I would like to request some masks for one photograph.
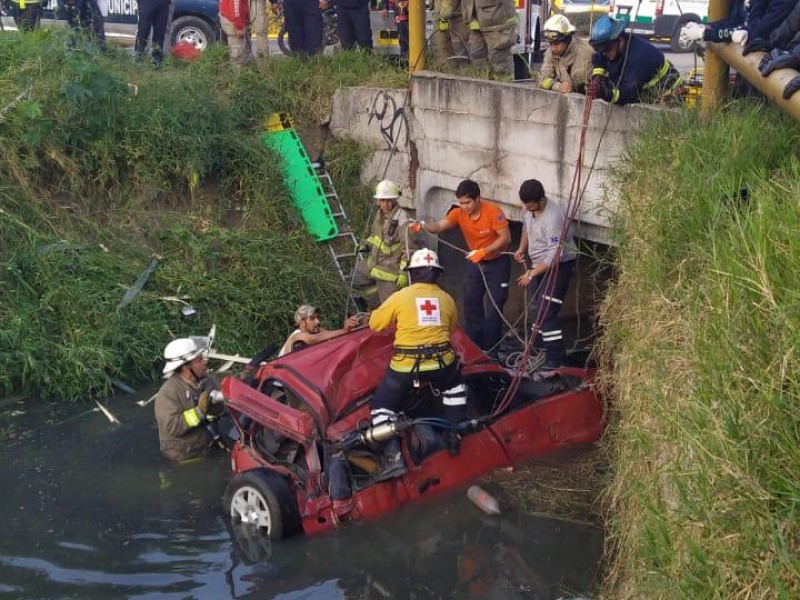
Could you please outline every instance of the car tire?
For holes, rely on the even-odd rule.
[[[687,24],[691,22],[702,23],[701,19],[695,15],[682,15],[678,20],[672,32],[670,40],[670,48],[673,53],[685,53],[693,51],[695,48],[696,42],[686,47],[681,46],[680,41],[680,37],[681,29]]]
[[[171,44],[174,46],[182,42],[189,42],[196,48],[202,52],[209,48],[211,43],[215,42],[219,37],[212,25],[203,19],[195,16],[185,16],[174,19],[172,23],[171,28]]]
[[[233,527],[248,525],[270,539],[279,540],[297,533],[301,528],[301,520],[296,498],[285,478],[268,469],[253,469],[238,474],[228,483],[224,496],[224,508],[231,519]]]

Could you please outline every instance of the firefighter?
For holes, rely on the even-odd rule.
[[[382,180],[376,185],[374,197],[379,207],[371,225],[370,234],[360,249],[360,253],[367,253],[366,260],[360,259],[356,266],[353,283],[354,289],[360,292],[361,298],[356,299],[359,309],[365,311],[383,302],[393,293],[407,285],[408,277],[404,269],[408,262],[408,254],[417,248],[415,243],[407,234],[410,220],[406,212],[398,204],[400,190],[396,183],[390,180]]]
[[[543,36],[549,43],[549,47],[545,55],[543,65],[539,76],[540,88],[566,93],[576,92],[584,93],[589,80],[591,69],[592,48],[585,40],[574,35],[576,29],[564,15],[554,15],[544,23]]]
[[[628,22],[624,20],[616,20],[604,15],[597,20],[592,28],[590,43],[595,52],[592,58],[591,86],[597,98],[619,105],[641,102],[657,103],[678,100],[682,89],[682,79],[676,68],[665,58],[664,54],[643,38],[623,32]]]
[[[413,253],[407,269],[411,282],[409,286],[393,294],[377,309],[370,314],[369,327],[379,333],[395,324],[394,352],[387,372],[375,392],[371,402],[371,422],[374,427],[395,420],[398,412],[404,408],[412,390],[422,384],[429,385],[437,396],[441,396],[445,417],[454,427],[445,431],[444,440],[451,454],[458,454],[460,441],[455,426],[466,418],[466,388],[461,382],[459,362],[450,341],[458,320],[456,304],[452,297],[438,286],[437,282],[442,271],[437,254],[425,247]],[[395,437],[384,446],[378,480],[399,476],[407,472],[398,441]]]
[[[208,338],[191,337],[173,340],[165,348],[163,355],[166,362],[162,374],[167,380],[161,387],[155,399],[154,408],[162,453],[171,460],[182,461],[202,456],[221,443],[213,420],[223,413],[224,407],[216,381],[209,377],[205,355],[209,348]]]
[[[517,17],[514,5],[514,0],[483,0],[479,6],[478,0],[462,0],[462,13],[464,21],[470,30],[477,36],[477,40],[471,49],[470,56],[474,66],[481,67],[486,66],[486,60],[482,53],[482,47],[486,48],[488,55],[488,65],[494,74],[503,77],[507,77],[513,75],[513,63],[510,50],[516,39],[516,21]]]
[[[434,22],[434,30],[430,42],[434,63],[439,66],[443,66],[446,62],[452,60],[455,67],[462,67],[470,64],[470,58],[473,53],[485,62],[487,53],[484,40],[480,35],[472,33],[463,18],[461,0],[434,0],[432,11]]]
[[[13,11],[14,20],[18,28],[22,31],[29,31],[37,28],[40,24],[42,8],[40,0],[11,0]]]

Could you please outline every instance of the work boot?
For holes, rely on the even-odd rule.
[[[404,475],[408,471],[401,451],[399,440],[393,439],[384,446],[382,454],[380,458],[380,469],[374,476],[375,481],[383,481]]]
[[[448,451],[451,456],[455,456],[459,454],[460,450],[460,437],[456,431],[452,430],[446,430],[443,435],[443,440]]]

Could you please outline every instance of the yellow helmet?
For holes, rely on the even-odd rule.
[[[376,186],[374,196],[375,199],[398,199],[400,195],[400,191],[398,185],[392,180],[385,179],[379,182]]]
[[[550,17],[545,23],[543,29],[543,37],[549,42],[565,41],[570,38],[576,29],[564,15],[557,14]]]

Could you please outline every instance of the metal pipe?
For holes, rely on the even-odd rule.
[[[742,57],[740,45],[735,43],[722,44],[718,43],[709,43],[708,48],[726,63],[731,66],[779,108],[796,120],[800,120],[800,93],[796,93],[786,101],[782,97],[783,90],[789,81],[800,74],[796,71],[791,69],[783,69],[775,71],[767,77],[762,77],[758,69],[759,62],[765,53],[761,52],[754,52]]]
[[[409,5],[409,74],[412,75],[417,71],[426,69],[427,65],[427,59],[425,43],[426,39],[426,19],[425,0],[410,0]]]
[[[714,110],[720,105],[726,89],[729,76],[729,66],[716,54],[711,52],[706,54],[705,59],[701,105],[703,113],[707,114]],[[709,22],[723,20],[728,18],[730,7],[730,0],[710,0],[708,11]]]

